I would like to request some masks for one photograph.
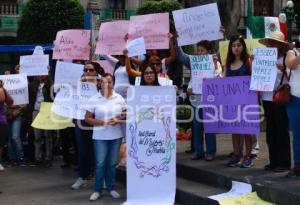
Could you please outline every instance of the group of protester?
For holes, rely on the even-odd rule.
[[[134,57],[128,58],[126,49],[120,56],[102,56],[112,64],[115,69],[112,74],[105,73],[103,68],[96,62],[85,62],[74,59],[73,63],[85,64],[81,81],[95,84],[100,94],[92,100],[97,104],[86,109],[85,120],[74,120],[75,128],[68,128],[60,131],[59,134],[63,141],[68,145],[68,136],[73,136],[76,149],[78,170],[79,177],[71,187],[77,189],[86,186],[89,177],[94,170],[95,182],[94,191],[90,197],[92,201],[97,200],[101,195],[102,191],[106,187],[112,197],[117,198],[121,196],[115,189],[115,174],[118,161],[120,146],[125,135],[124,127],[126,123],[126,95],[128,87],[134,84],[135,78],[140,77],[140,86],[160,86],[159,78],[169,78],[168,72],[172,70],[171,63],[176,59],[190,69],[190,58],[177,43],[175,34],[170,35],[170,56],[162,59],[156,50],[149,50],[144,60]],[[269,148],[269,164],[265,166],[265,170],[280,172],[289,171],[287,177],[293,177],[300,176],[300,83],[300,52],[285,41],[284,33],[275,32],[270,36],[260,42],[269,47],[274,47],[278,49],[278,59],[277,63],[278,73],[275,87],[279,86],[284,81],[288,81],[291,88],[292,99],[288,105],[278,105],[272,101],[273,92],[261,92],[259,95],[265,111],[267,144]],[[54,102],[51,97],[52,89],[52,79],[48,76],[38,76],[29,84],[29,104],[14,106],[13,101],[1,82],[0,87],[0,158],[5,144],[8,144],[9,161],[17,162],[21,167],[26,165],[21,139],[22,122],[27,122],[25,134],[29,129],[31,123],[38,113],[42,102]],[[214,50],[212,42],[204,40],[197,43],[195,55],[205,55],[212,54],[214,61],[214,78],[242,76],[251,76],[251,64],[254,57],[249,55],[243,36],[231,36],[229,42],[227,60],[223,64],[225,71],[223,70],[217,54]],[[192,146],[193,160],[204,158],[208,161],[213,161],[217,151],[216,144],[216,134],[204,133],[204,122],[197,120],[203,118],[201,105],[202,101],[200,94],[194,94],[190,83],[187,90],[190,101],[198,116],[194,116],[192,125],[193,135]],[[257,136],[253,135],[233,134],[232,138],[233,150],[227,163],[228,167],[235,167],[250,168],[254,162],[253,151],[257,143]],[[33,128],[35,165],[39,165],[45,162],[46,166],[51,167],[53,158],[53,131]],[[289,126],[291,126],[293,137],[293,146],[294,166],[291,170],[291,156]],[[71,162],[65,157],[63,168],[69,166]],[[15,66],[14,72],[18,74],[19,66]],[[5,169],[0,163],[0,171]],[[245,142],[245,153],[242,151]],[[179,89],[175,85],[173,89]],[[204,150],[204,140],[206,145]]]

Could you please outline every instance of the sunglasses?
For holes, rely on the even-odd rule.
[[[94,72],[96,70],[92,69],[88,69],[86,68],[82,71],[87,72]]]
[[[161,66],[163,64],[161,63],[150,63],[151,66]]]

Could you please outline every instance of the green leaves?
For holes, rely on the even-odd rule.
[[[83,28],[84,16],[84,9],[78,0],[31,0],[25,5],[19,24],[17,39],[18,43],[23,44],[29,44],[36,43],[34,44],[45,43],[52,43],[55,39],[57,31],[67,29],[79,29]]]

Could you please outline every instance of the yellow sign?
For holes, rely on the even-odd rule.
[[[40,110],[38,114],[31,125],[33,127],[38,129],[49,130],[57,130],[64,129],[68,127],[74,127],[74,124],[72,123],[72,119],[63,117],[56,114],[51,111],[52,105],[53,103],[42,102],[41,105]]]
[[[226,61],[228,50],[229,41],[220,41],[219,44],[219,49],[221,61],[223,66],[225,66],[226,62]],[[260,39],[245,39],[245,43],[246,43],[249,55],[251,55],[253,54],[253,50],[254,48],[258,48],[265,47],[264,45],[259,43],[258,40]]]
[[[222,205],[275,205],[275,204],[268,202],[264,201],[258,197],[258,196],[256,192],[252,192],[252,193],[239,196],[234,197],[219,201],[219,204]]]

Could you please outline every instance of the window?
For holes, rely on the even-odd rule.
[[[110,8],[113,9],[125,9],[125,0],[111,0],[109,1],[110,5]]]
[[[274,0],[254,0],[254,15],[257,16],[273,16]]]

